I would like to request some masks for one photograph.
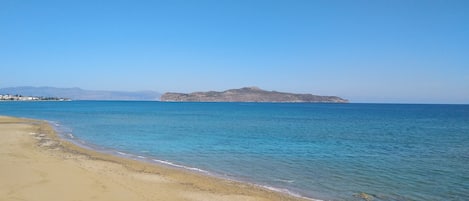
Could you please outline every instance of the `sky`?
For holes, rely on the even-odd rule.
[[[255,86],[268,90],[338,96],[357,102],[398,103],[458,103],[469,104],[469,1],[443,0],[439,1],[427,0],[304,0],[173,0],[169,1],[113,0],[60,0],[54,1],[0,0],[0,87],[29,86],[76,87],[95,90],[121,90],[128,91],[151,90],[162,92],[222,91],[227,89]]]

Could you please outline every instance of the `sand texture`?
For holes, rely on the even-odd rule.
[[[289,196],[247,184],[220,179],[183,170],[176,169],[108,155],[81,148],[69,142],[59,139],[52,129],[46,122],[33,120],[13,118],[0,116],[0,201],[92,201],[96,200],[111,201],[144,201],[156,200],[167,201],[191,200],[196,201],[251,201],[300,200],[302,199]]]

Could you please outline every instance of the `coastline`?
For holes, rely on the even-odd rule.
[[[287,200],[296,201],[309,199],[296,197],[251,184],[219,178],[183,169],[113,155],[99,152],[81,147],[60,137],[47,121],[0,116],[0,137],[2,138],[0,151],[2,159],[0,163],[0,171],[3,175],[0,184],[1,189],[0,196],[12,200],[91,200],[207,200],[241,200],[264,201]],[[38,197],[34,192],[40,192]]]

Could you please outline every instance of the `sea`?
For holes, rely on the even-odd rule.
[[[249,183],[285,193],[314,199],[339,201],[350,200],[398,201],[469,200],[469,105],[397,104],[357,104],[265,103],[183,103],[123,101],[67,101],[63,102],[0,102],[0,115],[48,120],[64,138],[82,146],[117,155],[185,169],[215,176]]]

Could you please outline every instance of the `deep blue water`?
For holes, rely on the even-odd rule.
[[[374,200],[469,200],[469,105],[422,105],[400,104],[286,104],[252,103],[184,103],[138,102],[73,101],[69,102],[0,102],[0,114],[49,120],[60,124],[59,129],[72,133],[75,139],[103,148],[164,161],[208,171],[212,174],[291,191],[309,197],[327,200],[360,200],[353,195],[362,192],[375,196]]]

